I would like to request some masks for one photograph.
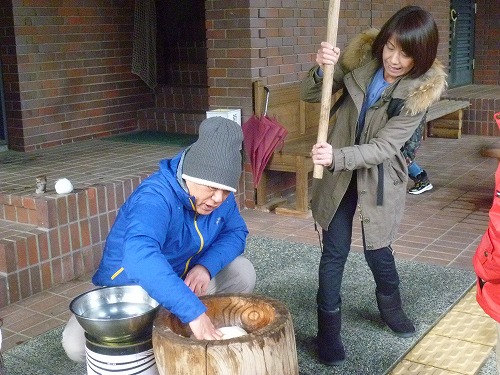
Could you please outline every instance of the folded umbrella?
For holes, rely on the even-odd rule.
[[[269,99],[269,89],[265,86],[266,96],[266,101],[264,113],[260,117],[254,115],[242,125],[242,129],[244,138],[244,147],[252,168],[254,187],[258,186],[263,172],[273,153],[281,142],[282,145],[285,138],[288,133],[287,129],[276,120],[267,116],[267,110]]]

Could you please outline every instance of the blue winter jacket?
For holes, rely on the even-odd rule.
[[[107,238],[101,262],[92,280],[96,286],[110,286],[130,284],[139,284],[147,291],[149,295],[185,323],[190,322],[206,311],[206,307],[192,291],[184,284],[183,278],[189,269],[198,264],[205,266],[212,277],[243,252],[248,231],[245,223],[239,212],[233,193],[214,211],[208,215],[198,215],[194,209],[194,197],[189,195],[180,184],[178,168],[183,159],[184,152],[171,159],[160,161],[160,169],[142,182],[121,207]]]

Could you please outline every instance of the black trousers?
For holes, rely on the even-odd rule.
[[[341,287],[344,268],[350,250],[352,238],[352,224],[358,200],[356,178],[356,173],[354,173],[348,188],[327,230],[323,230],[323,248],[319,268],[319,284],[317,296],[318,307],[325,311],[333,311],[341,306]],[[365,258],[374,278],[377,291],[384,295],[391,295],[399,286],[399,277],[396,267],[392,250],[390,246],[375,250],[364,250]],[[363,244],[365,243],[363,234]]]

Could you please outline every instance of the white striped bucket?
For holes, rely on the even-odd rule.
[[[159,375],[157,368],[153,350],[151,337],[145,340],[132,343],[106,343],[93,340],[90,336],[86,335],[86,353],[87,375]]]

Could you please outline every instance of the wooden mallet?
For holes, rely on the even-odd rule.
[[[317,142],[323,142],[327,140],[332,94],[333,77],[334,65],[323,65],[323,81],[319,125],[317,137]],[[330,0],[329,3],[327,27],[327,36],[326,41],[330,43],[331,45],[336,46],[340,5],[340,0]],[[323,175],[323,167],[319,165],[314,165],[313,178],[322,179]]]

